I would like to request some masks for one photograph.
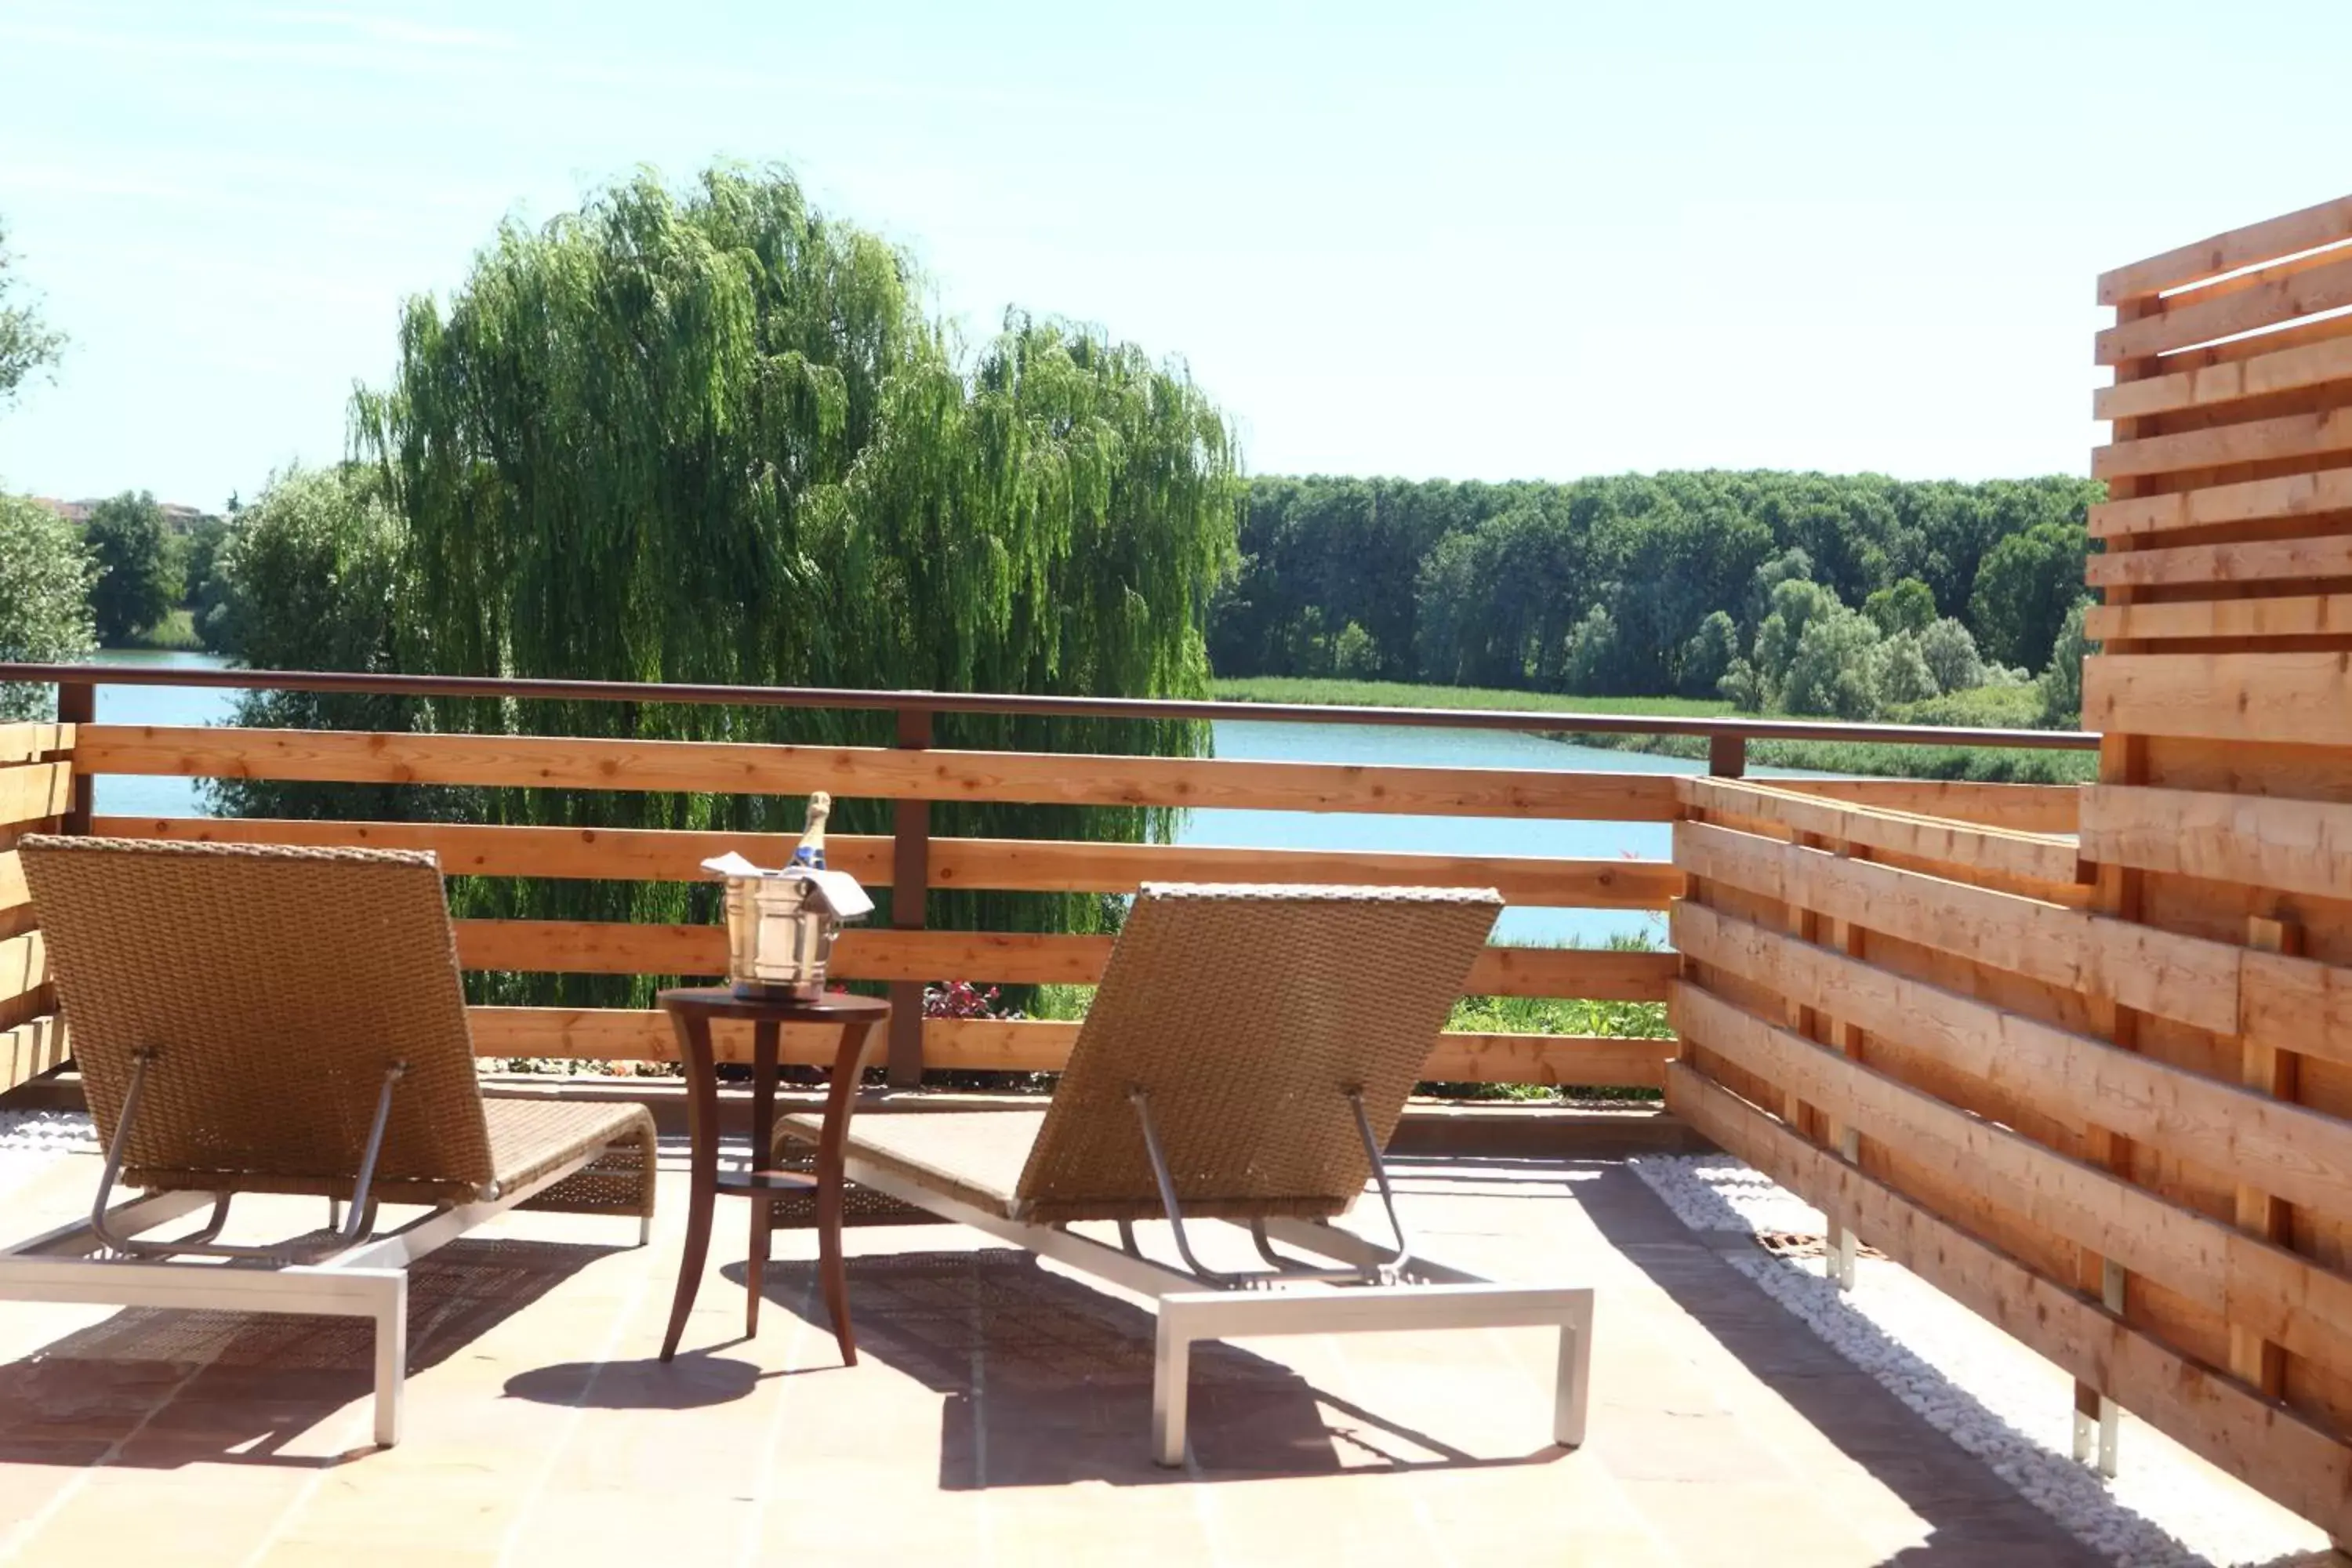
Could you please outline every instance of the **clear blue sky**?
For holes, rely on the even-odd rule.
[[[1085,319],[1190,364],[1240,424],[1250,468],[1507,479],[1700,466],[1763,466],[1969,477],[2085,468],[2095,272],[2209,232],[2352,191],[2352,6],[2336,0],[2228,8],[2158,3],[1802,4],[1229,5],[469,4],[315,7],[0,0],[0,203],[21,268],[74,343],[58,376],[0,416],[0,485],[72,498],[136,486],[210,508],[279,465],[340,456],[350,386],[386,376],[400,298],[454,287],[503,215],[546,218],[638,163],[682,178],[717,155],[791,163],[823,204],[910,247],[943,308],[984,332],[1009,303]]]

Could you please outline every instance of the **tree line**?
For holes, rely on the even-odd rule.
[[[1213,605],[1208,647],[1220,676],[1316,676],[1614,695],[1726,696],[1744,707],[1859,718],[1985,686],[2015,689],[2050,668],[2083,590],[2086,507],[2103,495],[2096,482],[2063,477],[1967,483],[1778,472],[1696,471],[1507,484],[1307,477],[1255,479],[1240,531],[1241,565]]]

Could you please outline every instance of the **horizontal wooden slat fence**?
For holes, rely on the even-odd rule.
[[[2347,1541],[2352,1532],[2352,199],[2221,236],[2108,274],[2099,296],[2117,315],[2095,346],[2116,382],[2095,396],[2114,439],[2093,455],[2110,498],[2091,510],[2090,634],[2105,645],[2084,666],[2084,721],[2102,732],[2100,782],[2083,795],[2074,840],[1930,825],[1864,807],[1839,812],[1743,783],[1685,781],[1675,858],[1689,880],[1672,928],[1685,967],[1669,1005],[1684,1048],[1666,1071],[1668,1104],[1692,1123],[2075,1374],[2078,1455],[2112,1466],[2118,1404]]]
[[[1822,1207],[1832,1218],[2189,1446],[2332,1528],[2352,1531],[2337,1407],[2286,1409],[2231,1375],[2231,1330],[2252,1333],[2315,1366],[2343,1367],[2352,1353],[2352,1282],[2334,1267],[2238,1225],[2230,1196],[2241,1185],[2280,1195],[2315,1224],[2352,1224],[2352,1123],[2317,1108],[2284,1102],[2224,1073],[2115,1041],[2116,1009],[2212,1038],[2259,1041],[2352,1064],[2352,970],[2114,918],[2049,885],[2041,838],[1958,828],[1930,850],[1914,819],[1855,808],[1834,814],[1767,786],[1686,780],[1675,852],[1690,882],[1671,925],[1685,967],[1669,1006],[1682,1052],[1665,1073],[1670,1110]],[[2130,1279],[2119,1300],[2105,1300],[2108,1262]],[[2094,894],[2097,868],[2085,861],[2068,893]]]
[[[71,767],[44,777],[41,805],[56,814],[72,798],[71,779],[114,773],[354,782],[797,794],[822,787],[843,798],[1034,801],[1665,822],[1674,806],[1667,775],[1381,766],[464,735],[299,732],[82,723],[69,737]],[[926,837],[922,887],[1126,893],[1147,879],[1494,885],[1514,904],[1664,911],[1682,881],[1665,861]],[[98,816],[93,833],[197,841],[398,847],[432,849],[452,875],[699,881],[699,860],[729,849],[781,859],[792,840],[784,836],[429,823]],[[845,932],[834,955],[838,977],[917,987],[927,982],[1095,984],[1109,953],[1109,938],[872,928]],[[719,926],[466,919],[456,926],[464,967],[494,972],[710,974],[724,971],[725,938]],[[1427,1070],[1444,1080],[1660,1087],[1673,1041],[1461,1032],[1437,1045]],[[473,1009],[477,1044],[483,1056],[662,1061],[674,1054],[670,1032],[656,1011],[487,1006]],[[1493,946],[1476,965],[1471,994],[1662,1002],[1677,963],[1671,953]],[[933,1018],[915,1030],[925,1068],[1053,1071],[1066,1059],[1073,1024]],[[903,859],[892,837],[840,836],[828,844],[832,861],[879,888],[894,885]],[[787,1034],[787,1058],[820,1062],[830,1044]],[[721,1056],[746,1057],[749,1038],[719,1030]],[[2050,810],[1994,796],[1993,810]]]
[[[998,710],[1030,700],[894,693],[697,691],[686,699],[896,706],[908,743],[896,747],[816,746],[79,724],[37,759],[51,771],[16,782],[59,821],[100,774],[603,790],[670,790],[889,799],[916,813],[897,836],[839,836],[828,846],[835,863],[878,888],[912,877],[914,888],[1128,893],[1147,879],[1493,885],[1514,905],[1663,911],[1682,889],[1682,874],[1667,861],[928,837],[924,803],[960,800],[1666,823],[1676,811],[1672,775],[1650,773],[1432,767],[968,752],[930,747],[922,702]],[[452,875],[598,879],[700,880],[699,860],[729,849],[781,859],[791,840],[780,836],[432,823],[100,816],[87,820],[94,833],[206,841],[370,845],[432,849]],[[906,1012],[926,982],[1094,984],[1108,953],[1107,939],[871,927],[845,933],[835,954],[841,978],[889,983]],[[467,920],[457,926],[460,962],[471,970],[536,973],[708,974],[724,968],[719,928],[573,921]],[[1444,1080],[1660,1086],[1672,1041],[1454,1033],[1432,1055],[1429,1076]],[[1671,953],[1494,946],[1469,982],[1472,994],[1662,1003],[1678,963]],[[663,1060],[672,1049],[658,1015],[623,1009],[477,1008],[477,1041],[485,1056]],[[1825,795],[2037,831],[2072,830],[2076,790],[1892,779],[1820,779],[1802,786]],[[894,1067],[1053,1070],[1065,1059],[1073,1027],[1044,1022],[935,1019],[901,1023]],[[395,678],[238,672],[237,680],[288,687],[389,690],[432,684]],[[1759,732],[1822,732],[1837,739],[1948,739],[1881,727],[1822,727],[1759,720]],[[1080,700],[1073,709],[1204,715],[1211,706]],[[1718,763],[1743,764],[1727,721],[1660,721],[1712,733]],[[530,682],[458,682],[469,695],[555,695]],[[563,696],[643,698],[647,689],[562,682]],[[2035,745],[2087,743],[2084,737],[1988,732],[1978,738]],[[1525,728],[1531,716],[1445,713],[1443,721]]]

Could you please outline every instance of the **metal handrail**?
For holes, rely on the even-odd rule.
[[[2078,731],[1837,722],[1822,721],[1435,708],[1391,708],[1289,703],[706,684],[348,672],[145,668],[128,666],[0,662],[0,682],[155,686],[400,696],[837,709],[1134,720],[1217,720],[1582,733],[1698,736],[1719,742],[1777,740],[2087,751],[2098,748],[2100,736]]]

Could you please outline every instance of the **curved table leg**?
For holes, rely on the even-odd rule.
[[[676,1295],[660,1359],[666,1363],[673,1358],[697,1294],[707,1258],[717,1186],[719,1133],[715,1074],[708,1020],[675,1011],[670,1015],[688,1075],[688,1103],[691,1148],[688,1223]]]
[[[846,1134],[860,1083],[866,1053],[871,1042],[871,1025],[856,1022],[844,1026],[843,1037],[831,1070],[816,1167],[821,1288],[845,1366],[857,1364],[855,1336],[850,1315],[841,1233],[843,1213]]]

